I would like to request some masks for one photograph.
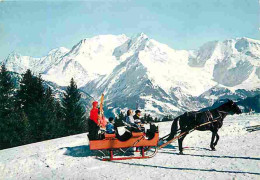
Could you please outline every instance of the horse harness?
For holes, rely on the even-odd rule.
[[[208,111],[200,112],[199,111],[197,112],[195,111],[191,112],[187,112],[188,117],[189,115],[189,113],[193,114],[195,119],[194,119],[196,123],[197,119],[197,114],[200,114],[205,113],[207,120],[207,122],[214,122],[212,121],[217,122],[222,119],[223,119],[223,114],[228,114],[228,112],[217,110],[219,116],[215,118],[214,117],[211,111],[207,110]]]

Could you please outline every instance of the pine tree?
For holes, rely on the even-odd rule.
[[[17,95],[18,99],[18,103],[19,107],[23,109],[26,112],[24,113],[29,113],[28,110],[32,107],[37,104],[42,103],[44,96],[44,92],[43,81],[41,77],[42,76],[37,77],[33,76],[31,71],[28,69],[24,75],[23,74],[22,79],[20,82],[20,88]]]
[[[4,64],[1,66],[0,77],[0,115],[1,115],[0,117],[5,117],[9,115],[11,113],[14,106],[14,90],[15,90],[12,78],[10,74],[10,72],[8,72]]]
[[[10,118],[9,131],[11,135],[10,139],[9,137],[10,147],[12,147],[27,144],[28,140],[27,141],[26,136],[22,136],[25,134],[27,125],[28,125],[28,121],[27,117],[24,112],[20,111],[19,109],[15,109],[15,111],[11,114]]]
[[[23,112],[24,112],[27,117],[28,123],[26,123],[27,125],[26,130],[27,134],[25,135],[26,143],[30,143],[37,142],[43,140],[44,140],[44,133],[46,122],[44,104],[45,97],[44,96],[44,90],[43,81],[40,75],[37,77],[32,75],[31,70],[30,72],[29,68],[23,76],[20,82],[20,88],[18,91],[17,96],[17,100],[18,108]]]
[[[156,117],[155,116],[154,122],[159,122],[159,119]]]
[[[14,146],[16,146],[22,144],[20,133],[24,130],[24,125],[23,120],[24,119],[19,117],[19,113],[14,107],[15,98],[14,93],[15,93],[15,89],[12,76],[11,76],[10,72],[8,72],[4,64],[1,66],[0,75],[0,149],[8,148]]]
[[[59,136],[59,132],[56,131],[59,130],[60,122],[59,123],[58,113],[56,110],[57,105],[55,100],[53,96],[53,93],[50,87],[48,87],[45,91],[44,95],[44,99],[41,108],[42,106],[41,114],[42,112],[41,119],[42,117],[42,122],[44,122],[44,124],[42,132],[42,139],[46,140],[47,139],[51,139]]]
[[[143,117],[141,119],[142,123],[147,123],[147,114],[145,113]]]
[[[57,100],[55,100],[55,113],[54,111],[56,118],[56,122],[54,122],[54,127],[55,127],[53,131],[53,134],[55,138],[64,136],[65,134],[66,136],[66,130],[64,116],[63,109],[59,101]]]
[[[147,122],[149,123],[153,121],[153,119],[149,113],[147,117]]]
[[[162,119],[163,123],[165,121],[173,121],[174,119],[171,115],[167,115],[163,117]]]
[[[66,91],[63,96],[64,96],[62,99],[62,103],[65,125],[66,130],[65,135],[69,135],[79,133],[81,133],[85,130],[83,129],[85,122],[86,118],[84,118],[85,111],[81,103],[80,104],[81,95],[73,78],[72,78],[70,82],[70,84],[67,88]]]

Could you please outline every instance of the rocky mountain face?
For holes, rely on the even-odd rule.
[[[35,58],[21,55],[14,53],[10,54],[4,61],[8,69],[18,73],[23,73],[28,67],[35,73],[41,73],[43,78],[60,86],[64,86],[68,85],[71,78],[75,79],[79,87],[85,92],[91,95],[94,99],[99,100],[101,93],[105,93],[106,112],[111,113],[130,108],[134,109],[137,107],[148,113],[158,116],[162,116],[167,114],[176,115],[189,110],[195,110],[212,105],[218,98],[242,99],[259,94],[260,84],[260,41],[247,38],[238,38],[229,40],[209,42],[200,47],[198,50],[175,50],[164,44],[158,42],[141,33],[134,37],[130,38],[125,35],[102,35],[87,39],[83,39],[70,50],[63,48],[53,49],[47,56],[40,58]]]

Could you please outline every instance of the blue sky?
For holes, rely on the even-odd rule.
[[[249,37],[255,39],[260,39],[260,28],[259,4],[257,0],[157,0],[159,1],[151,0],[112,0],[72,1],[35,1],[8,1],[0,2],[0,59],[6,58],[9,53],[15,51],[24,55],[39,57],[46,55],[51,49],[63,46],[70,48],[82,39],[101,34],[124,34],[132,36],[138,33],[143,32],[150,37],[175,49],[195,49],[199,47],[207,41],[228,39],[238,37]]]

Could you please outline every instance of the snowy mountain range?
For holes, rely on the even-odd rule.
[[[216,99],[228,97],[232,99],[243,98],[256,94],[260,89],[260,41],[247,38],[239,38],[222,41],[215,41],[206,43],[197,50],[176,50],[149,37],[143,33],[131,38],[124,35],[101,35],[82,40],[70,50],[62,47],[50,51],[47,56],[40,58],[35,58],[27,56],[23,56],[16,53],[11,53],[4,61],[8,69],[18,73],[22,73],[29,68],[35,73],[41,73],[43,78],[60,86],[67,86],[72,76],[76,81],[81,90],[91,95],[94,99],[99,100],[101,93],[105,93],[105,103],[108,112],[114,112],[124,109],[130,108],[134,109],[138,106],[139,109],[144,109],[146,113],[150,113],[159,116],[170,114],[175,115],[187,110],[196,110],[213,104]]]

